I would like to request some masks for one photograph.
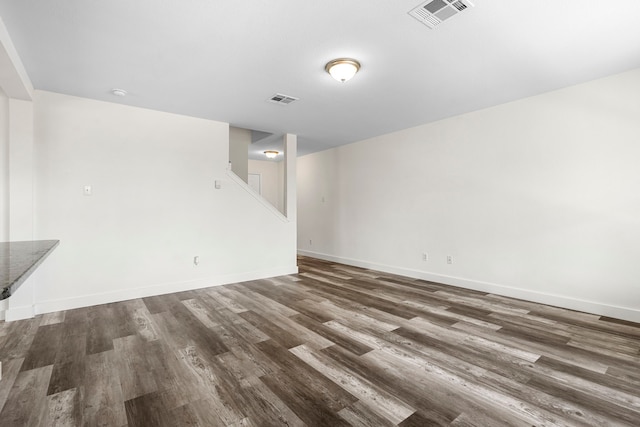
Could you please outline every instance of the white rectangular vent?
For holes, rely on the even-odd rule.
[[[299,99],[295,97],[277,93],[269,99],[270,102],[282,105],[287,105]]]
[[[421,4],[409,12],[409,14],[430,28],[433,29],[441,23],[445,21],[470,7],[474,6],[470,0],[430,0]]]

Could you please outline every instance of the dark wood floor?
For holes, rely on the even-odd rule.
[[[461,426],[640,425],[640,325],[307,258],[300,258],[300,275],[242,283],[44,315],[31,320],[0,324],[0,358],[4,367],[0,387],[0,426],[166,426],[302,426],[413,426],[446,425]]]

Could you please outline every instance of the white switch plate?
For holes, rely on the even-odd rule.
[[[83,188],[83,192],[85,196],[88,196],[92,195],[92,187],[89,185],[85,185]]]
[[[222,187],[222,181],[218,180],[215,180],[215,189],[221,189]]]

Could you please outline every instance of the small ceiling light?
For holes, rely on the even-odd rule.
[[[360,68],[360,63],[353,59],[343,58],[333,60],[326,64],[325,69],[334,79],[341,82],[345,82],[353,77],[357,73]]]
[[[122,89],[117,89],[117,88],[111,90],[111,93],[116,96],[123,97],[127,95],[127,93],[126,91]]]
[[[265,154],[267,158],[272,159],[276,158],[279,153],[278,151],[266,150],[268,151],[264,151],[264,155]]]

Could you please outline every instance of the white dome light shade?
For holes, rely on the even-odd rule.
[[[123,97],[127,95],[127,93],[126,91],[122,89],[115,88],[111,90],[111,93],[116,96]]]
[[[268,151],[264,151],[264,155],[265,154],[267,158],[272,159],[276,157],[279,153],[278,151],[266,150]]]
[[[326,64],[325,69],[334,79],[341,82],[345,82],[353,77],[358,71],[360,67],[360,63],[354,59],[342,58],[333,60]]]

